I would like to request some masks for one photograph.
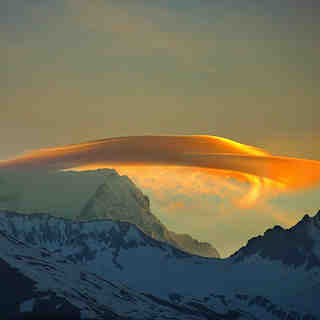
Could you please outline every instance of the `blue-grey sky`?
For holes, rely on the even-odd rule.
[[[3,62],[0,68],[0,128],[1,144],[0,159],[8,159],[28,150],[118,136],[154,134],[206,134],[220,136],[265,149],[273,154],[320,160],[320,92],[320,40],[319,36],[320,6],[315,0],[299,1],[295,0],[269,1],[247,0],[236,1],[194,0],[90,0],[6,0],[0,2],[0,57]],[[169,223],[208,240],[216,241],[212,233],[222,230],[231,235],[232,230],[217,228],[203,231],[205,218],[196,220],[193,210],[189,210],[183,220],[166,215]],[[302,211],[317,207],[318,192],[311,196],[297,196]],[[251,234],[262,230],[267,224],[274,223],[265,214],[265,223],[254,222]],[[214,210],[209,205],[216,202],[207,200],[200,203],[204,217]],[[295,200],[291,197],[280,209],[299,211]],[[158,199],[154,199],[155,211],[164,212]],[[201,226],[195,231],[197,223]]]

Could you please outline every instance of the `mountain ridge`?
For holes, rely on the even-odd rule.
[[[320,267],[320,209],[315,216],[311,217],[307,214],[295,225],[290,228],[285,229],[278,225],[268,229],[263,234],[248,240],[247,245],[241,248],[233,254],[231,256],[234,261],[237,262],[241,261],[248,257],[258,253],[260,256],[274,260],[280,260],[289,265],[297,266],[305,265],[308,270],[315,267]]]
[[[128,221],[136,225],[146,233],[158,240],[170,243],[176,247],[190,253],[211,257],[220,257],[218,251],[207,242],[201,242],[189,236],[181,235],[167,229],[165,225],[151,212],[149,198],[143,194],[127,176],[121,176],[113,169],[98,169],[100,170],[77,172],[73,171],[55,172],[27,172],[1,171],[0,207],[13,211],[36,212],[44,212],[56,216],[84,220],[110,218],[114,220]]]
[[[90,198],[80,214],[76,218],[80,220],[90,220],[96,218],[102,219],[107,218],[114,220],[126,221],[136,225],[148,235],[158,240],[167,242],[176,247],[190,253],[210,257],[220,257],[218,251],[206,242],[201,242],[193,238],[189,235],[176,233],[167,229],[158,218],[153,215],[150,208],[150,201],[148,197],[143,194],[127,176],[116,177],[116,181],[111,181],[112,177],[99,186],[94,195]],[[128,188],[122,188],[120,193],[118,188],[114,189],[116,182],[119,185],[123,184]],[[123,195],[127,192],[127,196]],[[131,195],[134,201],[131,200]]]
[[[28,215],[11,212],[0,212],[0,258],[11,265],[18,268],[23,275],[37,282],[37,291],[32,290],[34,306],[43,305],[43,297],[48,290],[52,304],[51,308],[63,305],[67,308],[86,314],[86,308],[90,309],[91,314],[116,314],[120,318],[127,315],[120,310],[131,310],[132,319],[147,319],[153,307],[153,317],[158,313],[159,319],[167,319],[159,315],[159,309],[166,307],[166,315],[176,319],[273,319],[318,320],[316,314],[320,312],[314,299],[320,291],[315,285],[320,282],[320,277],[315,268],[309,269],[302,267],[292,268],[280,261],[271,262],[267,257],[252,260],[253,255],[236,263],[229,258],[221,259],[193,256],[175,248],[171,245],[151,238],[134,225],[127,222],[109,220],[75,221],[39,213]],[[123,298],[112,298],[113,304],[108,306],[100,298],[92,305],[100,291],[95,291],[100,287],[111,295],[115,294]],[[282,288],[280,297],[277,285],[282,278]],[[140,307],[129,301],[144,301]],[[20,301],[20,305],[27,306],[28,297],[26,301]],[[118,294],[124,289],[127,295]]]

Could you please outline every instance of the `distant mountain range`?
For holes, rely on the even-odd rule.
[[[173,235],[151,213],[148,198],[126,177],[121,177],[112,170],[103,170],[98,172],[29,173],[13,172],[1,175],[1,206],[8,209],[0,209],[0,319],[46,319],[50,316],[54,318],[140,320],[150,319],[167,320],[242,320],[320,320],[320,306],[318,302],[320,293],[320,210],[313,218],[307,215],[291,229],[284,229],[278,226],[268,230],[263,235],[250,239],[247,244],[227,259],[202,257],[189,252],[197,252],[197,246],[188,252],[179,248],[184,241],[176,243]],[[189,238],[188,246],[197,241]]]
[[[263,236],[254,237],[248,241],[247,245],[232,255],[232,260],[239,262],[258,254],[261,258],[280,261],[283,263],[294,268],[303,267],[307,270],[310,270],[314,268],[320,268],[320,210],[313,218],[306,214],[296,225],[289,229],[285,229],[280,226],[276,226],[271,229],[266,230]]]
[[[81,220],[104,219],[111,219],[117,221],[126,221],[132,223],[154,239],[166,242],[189,253],[207,257],[220,257],[219,252],[208,243],[199,241],[186,234],[178,234],[169,230],[152,214],[148,197],[143,194],[127,176],[120,176],[114,169],[104,169],[95,171],[77,172],[53,172],[39,171],[35,172],[9,171],[0,172],[0,207],[11,210],[25,213],[34,212],[48,213],[55,216]]]
[[[109,220],[75,221],[43,214],[22,214],[6,211],[0,213],[0,270],[1,292],[0,309],[2,314],[13,319],[28,315],[38,316],[57,315],[71,316],[77,319],[247,319],[279,319],[312,320],[319,319],[320,307],[317,301],[320,294],[320,269],[318,264],[309,261],[319,261],[320,255],[320,212],[313,218],[307,217],[289,230],[281,229],[284,234],[282,238],[291,237],[292,232],[305,235],[295,239],[296,259],[293,260],[292,243],[283,241],[280,251],[291,252],[289,261],[286,256],[269,254],[266,250],[273,243],[277,243],[279,227],[267,232],[258,240],[250,239],[246,245],[228,259],[207,258],[191,255],[168,244],[151,238],[133,225],[127,222]]]

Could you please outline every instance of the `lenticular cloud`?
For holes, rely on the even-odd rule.
[[[141,167],[146,166],[185,167],[194,170],[205,170],[209,175],[232,176],[235,180],[248,182],[252,187],[247,197],[247,202],[253,201],[260,195],[265,185],[287,191],[313,187],[320,184],[320,161],[274,156],[261,149],[236,142],[224,138],[213,136],[130,136],[126,137],[112,138],[85,143],[35,151],[18,158],[0,163],[0,168],[25,169],[65,170],[69,169],[82,170],[122,166]]]

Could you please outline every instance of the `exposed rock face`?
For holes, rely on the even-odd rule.
[[[65,318],[70,319],[70,314],[76,319],[97,319],[140,320],[145,319],[206,320],[210,319],[223,320],[251,320],[255,319],[274,320],[319,320],[320,311],[318,302],[320,277],[318,265],[311,268],[306,264],[297,267],[285,264],[281,255],[274,260],[267,256],[262,257],[260,253],[263,246],[254,254],[244,256],[242,260],[236,262],[233,257],[225,259],[205,258],[188,254],[164,242],[153,239],[128,222],[105,220],[78,221],[55,217],[45,214],[22,214],[0,210],[0,317],[7,319],[24,319],[29,315],[47,319],[48,315],[57,315],[57,319]],[[318,257],[320,240],[320,231],[314,224],[318,224],[319,215],[313,218],[306,217],[293,228],[299,229],[303,226],[303,238],[311,238],[314,245],[303,247],[307,256],[313,254]],[[277,227],[275,231],[267,232],[271,237],[286,230]]]
[[[7,211],[3,212],[0,211],[0,232],[7,233],[19,241],[27,243],[38,248],[44,248],[51,252],[57,253],[63,257],[75,263],[91,262],[99,258],[102,253],[112,260],[113,264],[118,268],[122,270],[122,266],[116,261],[120,251],[142,247],[158,248],[160,251],[164,251],[168,257],[183,258],[190,258],[193,256],[172,246],[164,242],[159,242],[148,236],[134,225],[124,221],[115,221],[111,219],[104,219],[85,221],[76,221],[68,219],[54,217],[46,214],[21,214]]]
[[[169,243],[178,248],[190,253],[207,257],[220,257],[216,249],[208,243],[200,242],[187,235],[180,235],[170,231],[151,213],[149,200],[127,176],[120,176],[114,169],[101,169],[101,170],[81,172],[14,172],[0,171],[0,208],[26,213],[35,212],[47,213],[55,216],[80,220],[111,219],[117,221],[126,221],[134,224],[147,234],[155,239]]]
[[[167,242],[176,247],[190,253],[207,257],[220,257],[218,251],[208,243],[198,241],[186,234],[178,234],[169,230],[151,213],[149,200],[134,184],[127,176],[112,175],[103,184],[99,186],[96,192],[87,203],[77,218],[81,220],[102,219],[109,219],[129,222],[135,225],[148,235],[158,240]]]
[[[282,261],[284,264],[291,265],[295,267],[304,266],[308,269],[316,268],[320,268],[320,210],[313,218],[306,214],[296,225],[289,229],[284,229],[280,226],[276,226],[271,229],[266,230],[263,236],[254,237],[248,241],[247,245],[238,250],[231,258],[236,262],[242,261],[249,257],[257,254],[263,258]]]

